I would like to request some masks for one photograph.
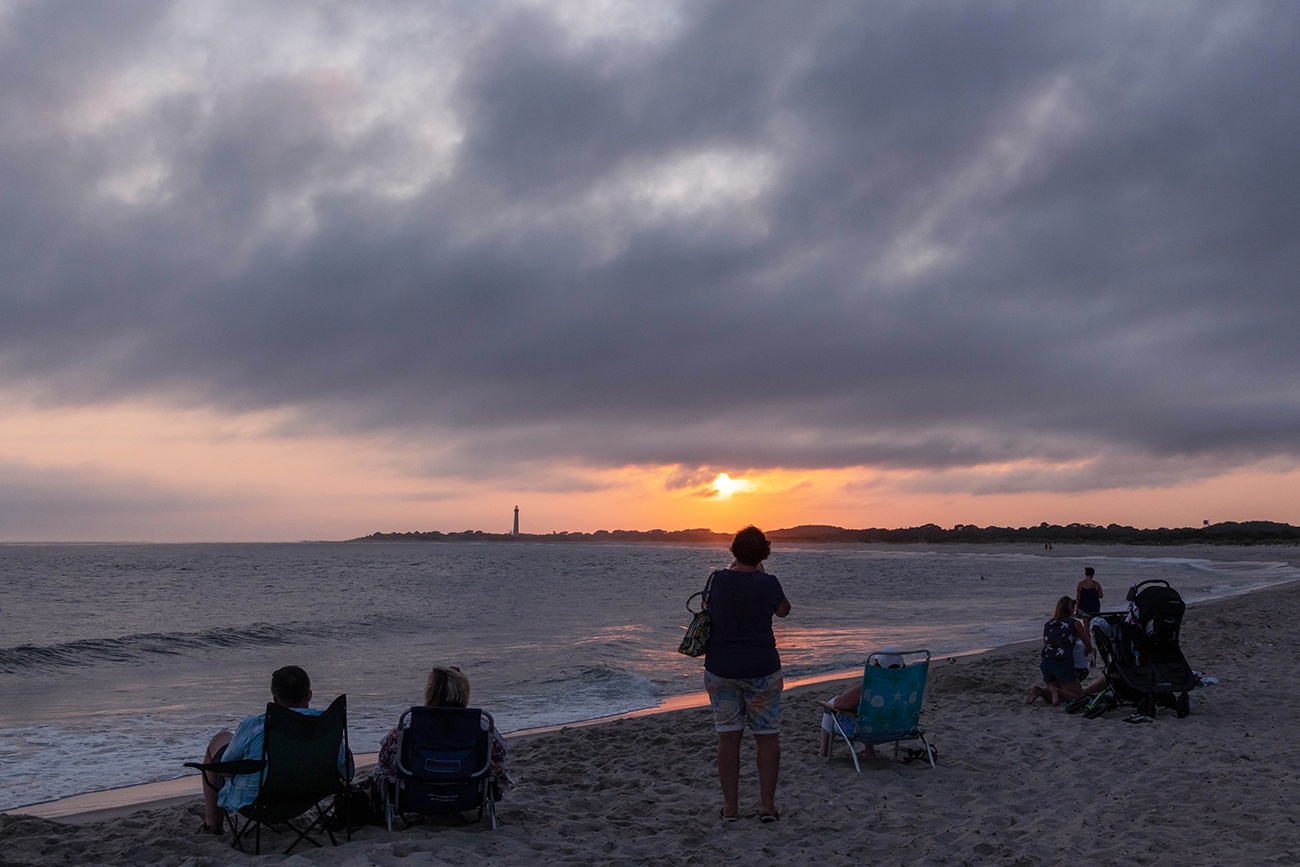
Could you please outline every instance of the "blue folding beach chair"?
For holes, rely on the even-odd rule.
[[[386,819],[390,831],[394,816],[450,814],[461,814],[477,810],[477,822],[485,818],[490,829],[497,828],[495,802],[499,795],[491,777],[493,719],[490,714],[477,708],[437,707],[416,706],[403,713],[398,722],[398,776],[393,785],[383,790]]]
[[[836,711],[826,702],[821,703],[829,711],[835,731],[846,742],[859,774],[861,770],[854,743],[874,745],[894,743],[894,755],[898,758],[900,741],[921,741],[924,756],[934,768],[936,750],[930,745],[919,723],[931,652],[925,649],[900,651],[892,650],[869,654],[863,673],[861,695],[856,713]],[[882,656],[897,657],[904,663],[898,667],[884,667],[879,663]],[[905,663],[907,657],[922,657],[915,662]],[[828,743],[827,758],[831,755]]]

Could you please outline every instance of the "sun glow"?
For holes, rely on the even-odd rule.
[[[736,493],[751,490],[754,486],[745,479],[733,479],[726,473],[719,473],[711,484],[718,498],[727,498]]]

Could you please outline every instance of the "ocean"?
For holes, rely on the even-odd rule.
[[[667,698],[700,691],[702,663],[674,651],[689,617],[684,603],[729,556],[722,546],[567,543],[354,543],[138,545],[0,544],[0,809],[183,775],[182,762],[199,758],[212,733],[264,708],[272,669],[296,663],[310,672],[317,707],[348,693],[350,742],[357,753],[373,752],[404,709],[420,700],[425,675],[432,664],[457,665],[471,678],[473,703],[491,711],[504,732],[516,731],[655,707]],[[1146,579],[1165,578],[1190,602],[1295,579],[1295,569],[1282,563],[1200,559],[1149,550],[1083,557],[1063,548],[962,552],[911,546],[779,545],[767,565],[784,585],[794,612],[775,626],[787,679],[860,669],[867,652],[884,646],[927,647],[938,657],[1036,638],[1057,597],[1072,592],[1085,564],[1096,567],[1108,608],[1122,608],[1126,587]]]

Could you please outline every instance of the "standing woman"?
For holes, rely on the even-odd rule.
[[[719,814],[724,821],[736,821],[739,816],[738,798],[741,742],[746,727],[754,734],[760,793],[760,820],[765,824],[779,819],[775,801],[780,759],[780,709],[783,684],[781,665],[772,628],[772,616],[786,617],[792,608],[777,578],[764,572],[761,564],[770,554],[770,544],[760,529],[749,525],[736,535],[730,548],[736,560],[729,568],[715,572],[705,603],[711,614],[712,625],[705,662],[705,686],[709,696],[718,735],[717,763],[724,804]]]
[[[1086,617],[1091,618],[1096,616],[1100,613],[1101,605],[1101,599],[1105,596],[1100,583],[1095,580],[1095,569],[1090,566],[1084,569],[1085,577],[1077,585],[1076,590],[1075,605],[1079,612]]]

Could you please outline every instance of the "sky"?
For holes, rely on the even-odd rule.
[[[1300,4],[1280,2],[752,2],[578,0],[301,2],[0,0],[0,541],[264,541],[350,538],[376,531],[508,531],[517,505],[522,532],[739,527],[1096,524],[1175,527],[1230,520],[1300,521],[1300,51]]]

